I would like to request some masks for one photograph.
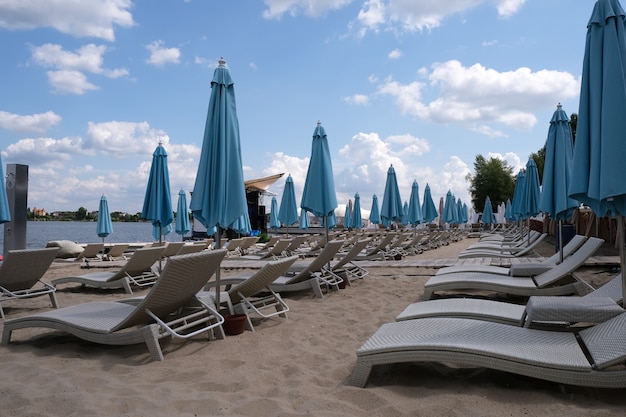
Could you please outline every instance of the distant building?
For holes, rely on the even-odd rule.
[[[46,210],[42,208],[36,208],[36,207],[32,210],[34,218],[35,217],[45,217],[47,214]]]

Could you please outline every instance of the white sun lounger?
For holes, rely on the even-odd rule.
[[[523,277],[527,277],[540,274],[553,267],[559,263],[560,256],[559,251],[553,255],[540,262],[534,262],[519,264],[514,264],[508,268],[491,265],[471,264],[461,264],[440,268],[435,275],[440,275],[463,272],[477,272],[504,275]],[[580,248],[587,239],[584,235],[575,235],[563,248],[563,260]]]
[[[56,288],[48,283],[40,280],[52,264],[59,249],[58,247],[51,247],[49,248],[27,250],[10,250],[0,265],[0,317],[4,320],[4,312],[2,307],[2,303],[9,300],[16,300],[35,297],[44,295],[48,295],[53,306],[55,309],[58,305],[55,295]]]
[[[131,284],[141,286],[152,285],[157,278],[151,267],[160,259],[166,248],[162,246],[137,249],[133,254],[119,270],[115,271],[110,271],[94,272],[76,276],[72,276],[54,279],[52,283],[55,287],[63,283],[78,283],[84,286],[90,286],[100,288],[124,288],[128,294],[132,294]]]
[[[478,319],[528,327],[534,324],[541,326],[552,324],[565,325],[577,323],[601,323],[625,311],[620,305],[622,301],[622,278],[619,274],[607,283],[595,290],[581,297],[575,296],[531,296],[526,305],[493,300],[473,298],[447,298],[417,302],[409,305],[396,317],[396,321],[400,321],[432,317],[450,317]]]
[[[364,387],[367,383],[373,366],[401,363],[429,362],[455,363],[472,366],[488,368],[560,383],[591,387],[626,388],[626,370],[621,366],[612,369],[612,365],[623,364],[626,358],[626,312],[603,323],[584,329],[578,333],[532,329],[485,321],[462,318],[428,318],[383,324],[357,351],[357,360],[351,379],[353,386]]]
[[[41,327],[64,331],[87,341],[109,345],[128,345],[146,343],[153,360],[163,360],[163,355],[158,340],[167,336],[184,339],[206,332],[212,337],[225,337],[222,328],[223,318],[209,305],[202,304],[195,298],[195,294],[202,289],[210,275],[214,273],[225,254],[224,250],[217,250],[186,255],[171,257],[168,262],[159,280],[145,297],[135,304],[118,301],[100,301],[90,302],[47,312],[5,321],[2,337],[2,345],[9,345],[14,331],[22,328]],[[187,315],[172,317],[171,315],[184,307],[192,308]]]
[[[424,286],[424,300],[431,299],[435,292],[442,291],[478,290],[522,296],[541,295],[557,295],[584,294],[590,292],[590,287],[584,282],[571,278],[565,283],[560,282],[566,278],[588,259],[604,243],[602,239],[590,237],[575,254],[568,257],[560,264],[543,273],[533,277],[512,277],[495,274],[479,273],[464,273],[437,275],[430,278]]]

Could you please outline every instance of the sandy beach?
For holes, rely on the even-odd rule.
[[[356,360],[355,351],[384,323],[392,321],[407,305],[420,299],[428,272],[421,268],[371,267],[369,276],[345,289],[328,293],[324,300],[315,299],[312,292],[285,295],[290,310],[288,319],[276,318],[255,322],[256,331],[213,341],[198,337],[186,342],[162,340],[165,361],[153,363],[145,346],[110,347],[84,342],[65,334],[44,329],[17,330],[9,347],[0,347],[0,416],[297,416],[515,416],[544,415],[569,417],[623,415],[626,402],[623,390],[592,389],[567,386],[490,370],[454,368],[430,364],[407,364],[375,368],[365,389],[347,385]],[[93,300],[112,300],[128,297],[121,291],[84,289],[64,283],[57,292],[59,304],[66,306]],[[20,303],[7,303],[6,313],[9,318],[50,309],[48,297],[40,297]],[[456,259],[458,253],[476,240],[466,239],[415,257]],[[584,268],[581,275],[597,286],[612,276],[607,267]],[[79,266],[62,264],[51,267],[45,279],[84,272]],[[555,250],[546,243],[544,251]],[[226,275],[239,271],[223,271]]]

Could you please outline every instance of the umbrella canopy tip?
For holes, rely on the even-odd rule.
[[[225,57],[220,57],[220,59],[218,61],[218,66],[220,67],[224,67],[226,66],[226,62],[224,58]]]

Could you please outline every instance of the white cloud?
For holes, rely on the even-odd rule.
[[[134,25],[133,17],[130,11],[132,4],[130,0],[94,0],[86,1],[64,0],[47,0],[45,4],[37,0],[3,0],[0,4],[0,27],[11,30],[29,30],[39,28],[52,28],[60,32],[78,37],[94,37],[114,42],[115,36],[114,30],[116,26],[128,28]]]
[[[167,146],[169,142],[169,137],[164,131],[152,128],[147,122],[132,122],[110,121],[111,122],[97,123],[89,122],[88,125],[86,147],[107,155],[115,157],[123,157],[129,155],[144,155],[149,151],[150,155],[159,143]]]
[[[403,52],[396,48],[388,54],[388,58],[391,59],[397,59],[401,57]]]
[[[57,124],[61,121],[61,117],[53,112],[50,111],[43,113],[28,115],[20,115],[9,113],[4,111],[0,111],[0,127],[9,130],[18,132],[41,133],[45,133],[48,129]]]
[[[26,138],[8,146],[6,150],[7,159],[13,161],[19,161],[24,164],[35,165],[50,163],[64,169],[65,161],[70,160],[73,155],[83,153],[82,150],[83,143],[81,138],[73,138],[67,137],[60,139],[56,139],[43,137],[41,138]]]
[[[53,87],[53,92],[61,94],[71,94],[80,95],[89,90],[98,90],[99,87],[89,82],[86,76],[82,72],[76,71],[63,70],[59,71],[51,71],[47,72],[49,82]]]
[[[560,99],[577,97],[579,90],[579,81],[573,75],[566,72],[543,70],[534,72],[528,68],[519,68],[513,71],[500,72],[477,64],[465,68],[459,61],[453,60],[442,63],[433,64],[427,76],[428,83],[414,81],[407,84],[402,84],[390,78],[384,81],[378,88],[378,94],[393,96],[401,112],[433,122],[444,124],[449,123],[458,123],[467,125],[475,130],[482,131],[492,136],[503,136],[505,135],[487,124],[495,123],[518,129],[530,129],[538,122],[534,112],[537,108],[553,105],[556,97]],[[427,102],[424,96],[433,94],[435,98]],[[474,128],[479,123],[481,128]]]
[[[497,153],[488,153],[486,157],[488,159],[494,158],[498,159],[507,163],[507,165],[513,169],[513,175],[516,175],[520,169],[525,169],[526,165],[526,161],[522,161],[522,160],[518,154],[511,152],[504,154]]]
[[[82,94],[89,90],[97,90],[97,86],[88,81],[85,72],[102,75],[111,78],[118,78],[128,75],[128,70],[124,68],[110,69],[103,68],[103,54],[107,51],[107,47],[103,45],[88,44],[80,47],[74,52],[64,50],[62,46],[57,44],[46,44],[31,48],[33,62],[45,68],[54,68],[48,72],[48,78],[55,92],[61,93]]]
[[[179,48],[168,48],[164,47],[164,42],[160,40],[156,40],[145,46],[150,52],[150,57],[145,61],[148,63],[155,66],[160,67],[167,64],[178,64],[180,60],[181,53]]]
[[[526,0],[458,0],[452,1],[412,0],[371,0],[365,1],[357,17],[360,27],[357,32],[359,36],[363,36],[367,31],[379,32],[381,27],[412,32],[417,31],[431,30],[440,26],[442,21],[449,16],[460,13],[483,4],[489,4],[494,3],[501,18],[507,18],[518,12]]]
[[[354,105],[367,105],[369,102],[369,98],[367,95],[361,94],[354,94],[354,95],[346,97],[343,98],[344,101],[349,104]]]
[[[352,0],[263,0],[267,8],[263,13],[263,17],[267,19],[280,19],[283,15],[288,14],[292,16],[303,14],[313,17],[317,17],[322,15],[328,11],[337,10],[349,4]]]

